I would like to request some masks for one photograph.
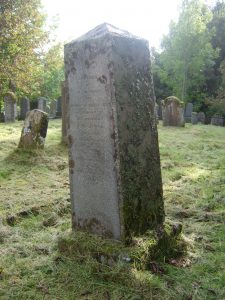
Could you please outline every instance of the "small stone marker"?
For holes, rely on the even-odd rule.
[[[136,37],[109,24],[102,24],[92,30],[85,35],[65,46],[65,66],[69,100],[69,126],[68,131],[70,179],[73,227],[116,239],[128,239],[133,235],[143,234],[149,229],[154,228],[164,221],[164,211],[157,131],[154,113],[154,91],[152,81],[149,49],[147,41]]]
[[[13,92],[9,92],[5,94],[4,98],[4,102],[5,118],[5,122],[15,122],[17,114],[17,107],[16,100],[16,96]]]
[[[211,125],[220,126],[224,126],[224,117],[220,115],[215,114],[211,119]]]
[[[22,131],[20,141],[18,147],[21,148],[42,148],[44,147],[45,139],[47,134],[48,122],[48,115],[44,112],[36,109],[27,113],[27,114]]]
[[[41,98],[38,98],[38,109],[43,111],[46,112],[47,106],[47,99],[43,97],[39,97]]]
[[[30,111],[30,102],[28,98],[27,97],[23,97],[20,101],[20,120],[25,120],[27,112]]]
[[[204,112],[199,112],[198,115],[198,122],[202,124],[205,124],[206,117]]]
[[[56,116],[57,102],[55,99],[52,99],[50,103],[50,110],[49,114],[51,118],[55,118]]]
[[[58,97],[57,102],[57,106],[56,117],[61,118],[62,116],[62,97]]]
[[[192,103],[188,103],[185,105],[184,116],[185,122],[190,123],[192,122],[192,115],[193,109],[193,105]]]
[[[182,127],[185,125],[184,116],[184,104],[181,100],[176,97],[172,96],[171,96],[162,101],[162,105],[163,125],[164,126],[175,126]]]
[[[62,142],[67,143],[68,141],[68,131],[69,113],[68,109],[69,105],[68,88],[68,86],[67,81],[63,81],[61,84],[62,103]]]
[[[194,125],[198,124],[198,116],[197,112],[192,112],[191,121],[192,124]]]

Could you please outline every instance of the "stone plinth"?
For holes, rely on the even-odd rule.
[[[163,122],[163,126],[175,126],[182,127],[185,125],[184,116],[184,103],[177,98],[173,96],[171,96],[167,98],[162,102],[162,110]]]
[[[20,118],[21,120],[25,120],[27,112],[30,111],[30,102],[28,98],[26,97],[25,97],[21,99],[20,102]]]
[[[193,104],[191,103],[187,103],[185,106],[184,115],[184,119],[186,123],[191,123],[192,121],[192,120]]]
[[[69,126],[68,131],[71,198],[73,210],[73,227],[116,239],[128,239],[133,235],[144,234],[149,228],[154,228],[164,220],[164,212],[157,130],[154,113],[154,92],[151,74],[149,47],[147,41],[136,37],[109,24],[102,24],[80,38],[70,43],[65,46],[65,62],[66,78],[68,82],[69,108]]]
[[[206,118],[205,113],[203,112],[199,112],[198,115],[198,122],[202,124],[205,124],[206,120],[205,122]]]
[[[45,139],[47,134],[48,122],[48,117],[46,113],[42,111],[36,109],[27,113],[27,114],[22,131],[20,140],[18,148],[28,148],[26,149],[33,148],[42,148],[44,147]]]
[[[17,114],[16,96],[15,95],[13,92],[8,92],[4,97],[4,106],[5,116],[4,118],[5,122],[15,122]]]
[[[67,81],[63,81],[61,84],[62,103],[62,142],[67,143],[68,143],[68,132],[69,114],[69,109],[68,111],[69,103],[68,90],[68,86]]]
[[[198,116],[197,112],[192,112],[191,121],[192,124],[194,125],[198,124]]]
[[[224,126],[224,117],[223,117],[220,115],[214,115],[211,119],[211,125],[220,126]]]

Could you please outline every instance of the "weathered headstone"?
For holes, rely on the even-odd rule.
[[[164,211],[157,131],[154,114],[154,91],[152,83],[149,48],[147,41],[136,37],[109,24],[102,24],[75,41],[65,45],[65,65],[69,99],[69,126],[68,130],[70,181],[73,218],[73,227],[117,239],[129,238],[133,235],[145,233],[149,228],[154,228],[164,220]]]
[[[27,113],[26,120],[25,118],[23,129],[22,129],[20,141],[18,147],[21,148],[42,148],[44,147],[45,139],[47,134],[48,122],[48,114],[44,112],[36,109]]]
[[[206,117],[204,112],[199,112],[198,115],[198,122],[202,124],[205,124]]]
[[[25,97],[21,99],[20,102],[20,118],[21,120],[25,120],[26,115],[29,110],[30,112],[30,102],[28,98],[26,97]]]
[[[197,112],[192,112],[191,121],[192,124],[194,125],[198,124],[198,116]]]
[[[162,101],[162,105],[163,125],[164,126],[176,126],[181,127],[185,125],[184,116],[184,103],[181,101],[176,97],[172,96],[171,96]]]
[[[61,118],[62,116],[62,97],[58,97],[57,100],[57,106],[56,117]]]
[[[211,121],[211,125],[220,126],[224,126],[224,117],[220,115],[214,114],[216,115],[212,116]]]
[[[63,81],[61,84],[62,103],[62,140],[64,143],[68,143],[68,134],[69,116],[69,103],[68,90],[68,86],[67,81]]]
[[[38,98],[38,109],[43,111],[46,112],[47,106],[47,99],[43,97],[39,97],[41,98]]]
[[[184,116],[185,122],[190,123],[192,122],[192,117],[193,105],[192,103],[188,103],[185,105]]]
[[[15,122],[17,114],[17,107],[16,100],[16,96],[13,92],[9,92],[5,94],[4,98],[4,102],[5,118],[4,116],[5,122]]]
[[[50,103],[50,110],[49,114],[51,118],[55,118],[56,116],[57,102],[55,99],[52,99]]]

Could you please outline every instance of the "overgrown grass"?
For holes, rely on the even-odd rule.
[[[153,261],[144,267],[137,260],[146,258],[148,243],[142,240],[137,240],[134,252],[119,243],[115,244],[82,234],[71,235],[69,188],[67,161],[67,148],[60,143],[61,127],[61,120],[50,120],[45,149],[41,151],[26,152],[17,149],[22,123],[8,124],[0,124],[0,299],[140,299],[225,299],[225,158],[224,154],[225,144],[225,128],[199,125],[193,126],[189,124],[184,128],[165,127],[159,126],[159,136],[166,211],[168,220],[183,222],[184,233],[190,244],[189,255],[184,259],[174,259],[166,263]]]

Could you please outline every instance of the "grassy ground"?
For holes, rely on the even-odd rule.
[[[225,299],[225,158],[224,154],[225,144],[225,128],[199,125],[195,126],[189,124],[184,128],[166,128],[159,125],[159,136],[166,211],[168,219],[182,222],[185,236],[190,242],[188,258],[184,260],[173,260],[169,263],[155,264],[153,269],[149,267],[153,272],[143,270],[132,264],[127,268],[123,264],[114,266],[100,264],[88,254],[88,247],[73,258],[72,249],[65,248],[57,241],[65,239],[70,240],[70,205],[66,147],[60,144],[60,135],[61,125],[60,120],[50,121],[45,150],[30,153],[16,150],[19,139],[22,123],[8,124],[0,124],[0,299],[106,299],[208,299]],[[80,235],[76,243],[78,249],[87,242],[87,236]]]

